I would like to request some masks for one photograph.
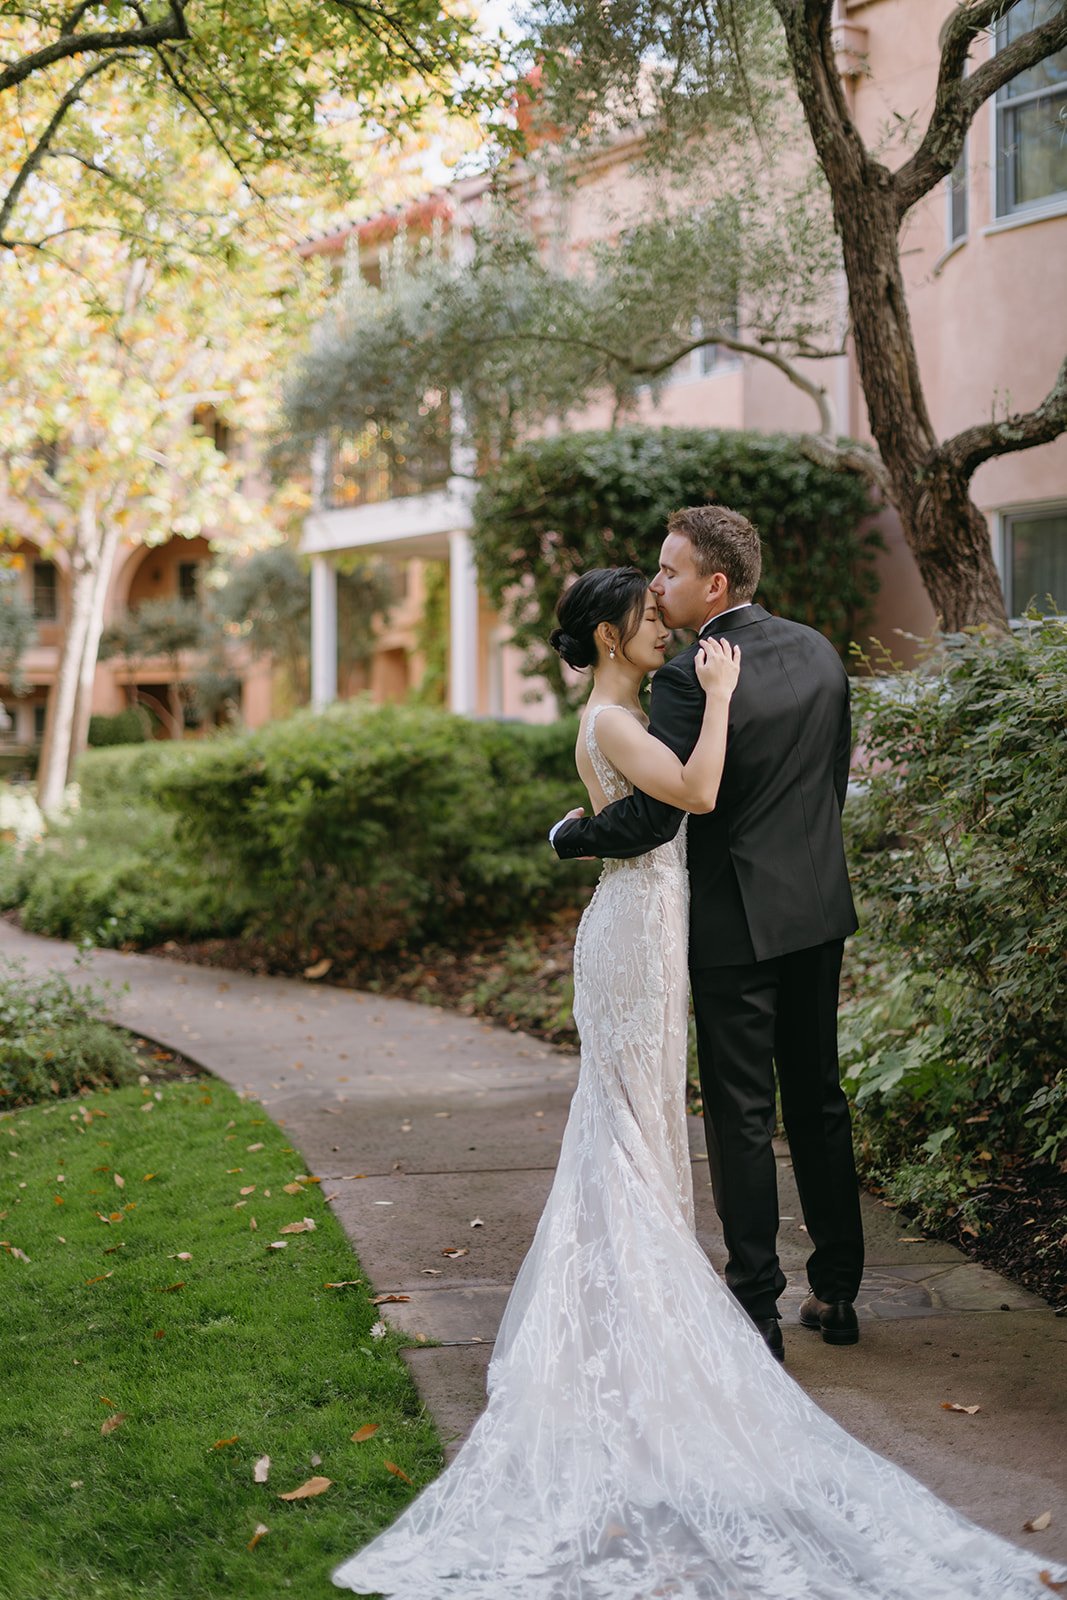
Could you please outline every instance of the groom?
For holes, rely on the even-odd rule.
[[[653,584],[667,626],[698,630],[699,637],[729,637],[741,650],[740,680],[731,700],[726,765],[715,811],[689,818],[688,857],[691,891],[689,966],[697,1029],[700,1074],[713,1192],[728,1251],[726,1282],[780,1361],[784,1354],[776,1302],[786,1283],[775,1248],[779,1221],[775,1161],[771,1142],[775,1121],[775,1072],[805,1224],[814,1249],[806,1264],[811,1292],[801,1308],[801,1321],[835,1345],[859,1339],[854,1302],[863,1270],[863,1240],[848,1107],[839,1083],[836,1012],[844,939],[857,928],[840,829],[852,746],[848,678],[832,645],[814,629],[772,616],[753,600],[761,572],[760,539],[744,516],[718,505],[673,512]],[[589,818],[572,811],[549,835],[559,857],[631,857],[648,851],[676,835],[684,813],[639,791]],[[666,663],[653,678],[650,731],[685,761],[701,728],[704,699],[694,668],[695,645]]]

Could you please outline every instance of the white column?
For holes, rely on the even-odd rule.
[[[449,703],[453,712],[469,715],[475,713],[477,702],[478,612],[478,595],[476,571],[470,537],[464,530],[454,530],[449,535],[450,603]]]
[[[311,698],[313,709],[321,710],[337,699],[337,573],[331,562],[321,554],[312,557],[311,574]]]

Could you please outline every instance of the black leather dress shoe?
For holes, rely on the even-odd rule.
[[[806,1328],[821,1332],[824,1342],[835,1345],[850,1345],[859,1341],[859,1327],[856,1313],[853,1303],[845,1300],[826,1302],[811,1293],[800,1307],[800,1323]]]
[[[784,1342],[778,1317],[771,1317],[766,1319],[752,1318],[753,1323],[764,1340],[770,1352],[779,1362],[784,1363],[785,1359]]]

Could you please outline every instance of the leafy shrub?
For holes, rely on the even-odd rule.
[[[195,759],[199,748],[164,742],[89,752],[79,763],[80,809],[30,849],[0,851],[0,906],[19,906],[23,924],[32,931],[113,946],[129,943],[153,944],[172,937],[192,938],[239,931],[245,908],[227,883],[205,862],[191,858],[177,845],[175,818],[154,799],[154,786],[161,773]]]
[[[131,706],[114,715],[95,714],[90,717],[87,739],[90,747],[100,747],[143,743],[150,738],[150,718],[142,707]]]
[[[1067,1017],[1067,905],[1062,873],[1067,847],[1067,628],[1051,619],[1010,639],[952,638],[929,668],[897,677],[889,692],[861,688],[861,738],[870,768],[863,795],[845,813],[866,928],[853,956],[857,996],[844,1012],[843,1059],[858,1110],[864,1159],[896,1199],[932,1221],[953,1206],[976,1218],[997,1174],[1028,1160],[1057,1163],[1067,1151],[1067,1091],[1063,1047]]]
[[[103,1019],[100,994],[88,986],[75,987],[64,977],[56,975],[33,981],[10,966],[0,969],[0,1107],[11,1109],[53,1096],[67,1096],[88,1088],[118,1085],[132,1081],[136,1073],[136,1059],[126,1039]]]
[[[810,459],[796,437],[727,430],[626,428],[605,432],[586,432],[533,440],[508,455],[482,478],[476,500],[474,536],[481,579],[512,625],[517,644],[530,653],[530,671],[544,672],[560,694],[564,689],[557,659],[543,644],[557,599],[569,577],[594,566],[633,564],[653,575],[668,514],[678,507],[716,501],[730,505],[754,521],[767,550],[759,596],[769,608],[821,629],[843,653],[865,619],[877,587],[872,560],[881,540],[869,521],[872,508],[867,484],[855,472],[831,469]]]
[[[179,839],[189,856],[213,860],[229,885],[252,906],[247,928],[290,961],[322,949],[340,960],[435,939],[454,941],[472,928],[515,924],[577,894],[589,869],[560,866],[546,844],[545,831],[574,801],[573,723],[542,727],[469,721],[434,710],[354,704],[317,716],[303,715],[201,750],[196,761],[167,771],[155,783],[155,794],[177,815]]]

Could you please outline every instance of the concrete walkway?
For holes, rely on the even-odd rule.
[[[297,981],[219,972],[145,956],[96,951],[85,965],[89,976],[115,985],[109,1008],[115,1020],[181,1052],[269,1109],[318,1176],[376,1291],[411,1296],[388,1310],[397,1325],[439,1343],[410,1352],[411,1372],[452,1451],[483,1405],[485,1370],[502,1309],[550,1186],[578,1063],[533,1040],[445,1011]],[[791,1284],[782,1302],[789,1372],[826,1410],[863,1441],[903,1465],[964,1513],[1049,1560],[1067,1561],[1067,1324],[1038,1299],[941,1243],[917,1241],[895,1214],[864,1197],[869,1264],[861,1295],[863,1338],[857,1347],[834,1349],[796,1325],[807,1245],[786,1150],[778,1157],[783,1220],[780,1254]],[[74,949],[0,923],[0,955],[35,973],[73,967]],[[723,1246],[711,1201],[700,1121],[690,1119],[700,1238],[714,1263],[723,1265]],[[1048,1530],[1027,1535],[1022,1524],[1050,1510]],[[943,1402],[981,1406],[975,1416],[946,1411]]]

